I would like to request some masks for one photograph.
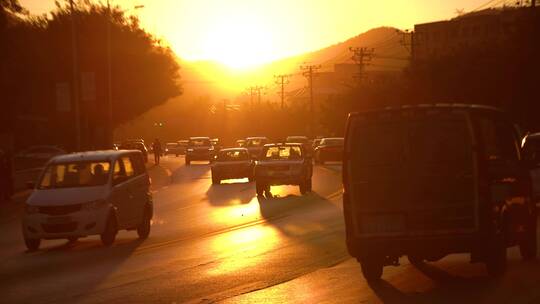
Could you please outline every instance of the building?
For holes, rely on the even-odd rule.
[[[463,15],[451,20],[420,24],[415,25],[413,44],[413,59],[418,62],[433,60],[455,55],[461,52],[476,51],[487,52],[500,46],[506,45],[518,34],[527,30],[531,26],[537,26],[540,19],[540,7],[505,7],[507,8],[488,9]]]

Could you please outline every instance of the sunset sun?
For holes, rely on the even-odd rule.
[[[210,26],[203,39],[205,57],[219,62],[235,69],[244,69],[256,66],[270,61],[277,58],[274,55],[276,46],[273,43],[273,38],[272,33],[266,25],[249,16],[237,15],[222,20],[218,20]]]

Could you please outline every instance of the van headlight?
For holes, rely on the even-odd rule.
[[[81,210],[86,211],[92,211],[96,210],[100,208],[106,204],[106,201],[104,200],[94,200],[96,201],[92,201],[85,203],[82,204]]]
[[[31,205],[26,204],[25,207],[25,212],[28,214],[35,214],[39,212],[39,207]]]

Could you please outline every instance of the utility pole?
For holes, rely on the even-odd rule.
[[[289,77],[292,75],[288,74],[286,75],[284,74],[280,74],[282,75],[277,75],[273,76],[275,77],[276,84],[281,85],[281,93],[280,91],[281,99],[281,110],[285,109],[284,108],[284,88],[285,84],[289,84]]]
[[[360,47],[350,47],[349,49],[353,54],[351,58],[357,65],[358,67],[358,73],[356,77],[359,85],[359,83],[360,83],[364,75],[363,75],[365,67],[372,58],[374,54],[374,49],[372,48]]]
[[[248,87],[247,90],[250,96],[250,105],[253,111],[254,105],[254,96],[257,95],[258,104],[260,107],[261,101],[261,91],[265,88],[261,86],[250,86],[252,87]]]
[[[401,36],[400,43],[406,50],[410,52],[410,56],[411,62],[415,62],[415,35],[414,31],[410,31],[408,30],[402,31],[396,30]],[[410,39],[407,39],[407,36],[410,36]]]
[[[74,7],[73,0],[70,0],[71,29],[72,43],[72,74],[73,98],[75,121],[76,145],[76,150],[79,151],[81,150],[81,129],[80,112],[79,89],[79,76],[78,55],[78,51],[77,47],[78,45],[76,19],[76,13]]]
[[[309,87],[310,93],[310,105],[309,103],[310,118],[309,131],[311,136],[314,136],[314,105],[313,84],[313,78],[314,74],[317,70],[321,68],[321,65],[303,65],[299,68],[304,71],[303,74],[308,80]]]

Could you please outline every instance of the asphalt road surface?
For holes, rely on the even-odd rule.
[[[228,181],[221,185],[211,186],[209,165],[198,162],[186,168],[182,157],[164,157],[160,166],[150,166],[154,193],[155,211],[150,238],[143,241],[138,240],[135,232],[120,232],[114,245],[109,248],[103,247],[98,237],[88,237],[71,244],[64,240],[44,241],[39,252],[27,253],[20,232],[20,202],[0,207],[0,303],[211,303],[215,302],[240,303],[540,303],[540,261],[522,262],[516,249],[509,250],[509,272],[500,279],[489,279],[482,264],[469,264],[467,255],[453,255],[417,270],[402,258],[400,267],[386,267],[381,284],[369,286],[361,275],[360,267],[347,253],[344,241],[344,226],[341,205],[341,181],[339,165],[315,166],[312,194],[301,196],[296,186],[271,187],[274,198],[259,201],[255,195],[254,184],[243,180]]]

